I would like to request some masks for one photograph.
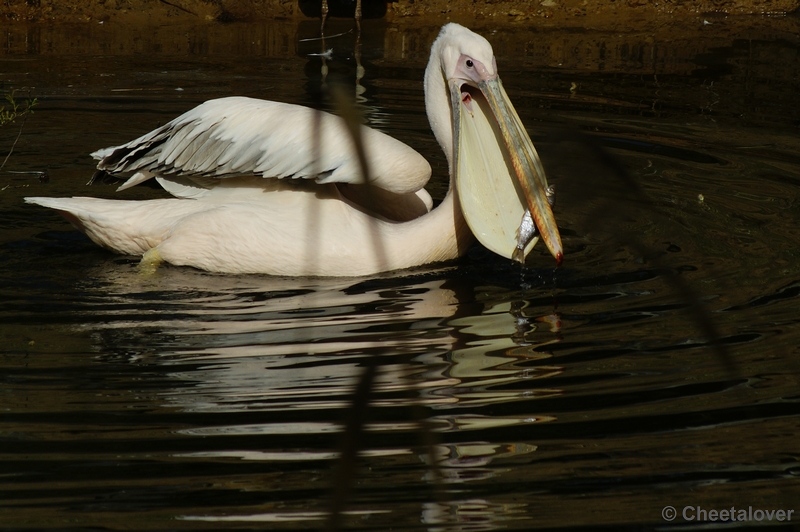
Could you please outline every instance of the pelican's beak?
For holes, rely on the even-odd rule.
[[[519,243],[519,230],[525,210],[529,209],[539,234],[558,264],[563,261],[563,250],[560,236],[552,210],[545,193],[548,187],[544,171],[539,156],[506,93],[498,76],[494,74],[483,76],[477,82],[477,89],[458,80],[450,80],[456,173],[455,180],[460,203],[470,229],[484,246],[502,256],[512,258]],[[533,247],[538,237],[528,243],[522,242],[522,260]]]

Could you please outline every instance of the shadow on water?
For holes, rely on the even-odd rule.
[[[235,93],[330,108],[318,98],[320,83],[347,80],[368,122],[419,149],[434,166],[433,197],[446,192],[446,163],[428,129],[422,105],[421,76],[436,29],[365,24],[359,65],[352,36],[335,43],[332,61],[308,56],[318,45],[299,42],[318,28],[245,25],[154,31],[135,42],[107,27],[76,34],[40,27],[21,50],[20,28],[6,30],[7,85],[32,87],[41,101],[11,162],[20,170],[49,168],[50,184],[6,178],[0,199],[1,351],[0,515],[8,529],[320,529],[339,495],[343,527],[366,530],[647,529],[690,525],[700,509],[785,510],[748,524],[793,526],[785,514],[798,504],[798,299],[797,114],[795,99],[798,42],[781,20],[742,31],[716,20],[702,32],[676,33],[671,41],[630,35],[524,30],[482,32],[493,42],[506,86],[559,190],[556,208],[566,250],[565,266],[553,271],[545,250],[537,248],[524,270],[476,246],[459,262],[363,279],[301,279],[216,275],[171,266],[142,277],[134,260],[104,253],[52,214],[21,205],[22,195],[75,195],[92,172],[86,152],[132,138],[208,98]],[[158,197],[158,191],[138,189],[125,198]],[[666,506],[678,508],[674,522],[662,518]],[[90,191],[113,198],[112,186]]]

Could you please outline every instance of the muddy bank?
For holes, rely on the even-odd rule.
[[[455,17],[466,22],[485,20],[513,23],[534,21],[573,26],[585,25],[600,26],[615,25],[625,21],[663,19],[701,14],[758,15],[791,13],[798,10],[800,0],[669,0],[658,2],[639,0],[535,0],[531,1],[417,0],[377,1],[363,0],[364,17],[393,19],[418,18],[434,21]],[[321,0],[7,0],[0,4],[0,19],[7,22],[22,21],[51,21],[76,22],[122,20],[131,22],[200,21],[220,21],[315,18],[319,15]],[[356,0],[329,0],[331,15],[347,17],[352,15]]]

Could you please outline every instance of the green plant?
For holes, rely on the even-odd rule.
[[[11,155],[22,133],[23,128],[28,115],[33,113],[32,109],[38,102],[38,98],[26,99],[23,108],[15,99],[15,91],[6,92],[5,98],[11,108],[6,110],[6,106],[0,107],[0,127],[13,122],[18,118],[22,118],[18,133],[8,153],[0,166],[0,170],[3,168]]]
[[[28,114],[33,114],[32,108],[39,103],[37,98],[30,99],[26,99],[22,108],[15,98],[15,91],[13,90],[5,94],[5,99],[11,107],[7,110],[5,105],[0,108],[0,126],[13,122],[18,118],[22,118]]]

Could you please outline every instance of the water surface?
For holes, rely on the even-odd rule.
[[[678,30],[649,33],[482,27],[494,45],[502,77],[560,192],[556,209],[566,249],[565,265],[556,270],[546,250],[537,248],[523,269],[476,246],[461,261],[368,278],[331,280],[219,275],[165,265],[152,276],[139,273],[136,259],[105,253],[52,212],[22,204],[24,195],[89,195],[140,199],[164,195],[152,188],[115,193],[112,186],[83,187],[93,171],[88,152],[134,138],[209,98],[238,94],[332,109],[323,86],[340,83],[354,96],[368,123],[412,145],[433,163],[432,195],[439,200],[446,194],[446,162],[430,133],[423,109],[422,74],[436,29],[367,23],[358,48],[353,34],[319,43],[316,22],[163,27],[136,32],[109,25],[5,28],[2,86],[40,99],[0,177],[0,530],[311,530],[323,528],[332,506],[342,510],[341,527],[365,530],[407,530],[652,529],[696,524],[696,509],[796,510],[790,526],[800,519],[798,370],[800,271],[798,44],[795,19],[751,19],[751,24],[699,19]],[[7,151],[21,124],[0,127],[0,145]],[[666,505],[679,511],[674,522],[661,517]],[[307,55],[334,48],[330,62]],[[349,30],[348,21],[335,21],[330,33]],[[24,173],[11,173],[48,171],[48,183]]]

